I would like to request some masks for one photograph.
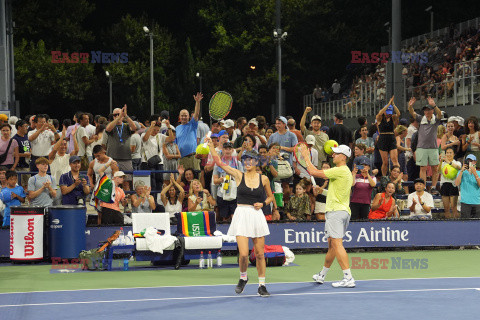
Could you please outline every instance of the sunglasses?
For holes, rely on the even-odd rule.
[[[113,114],[114,117],[121,115],[118,113],[117,114]]]

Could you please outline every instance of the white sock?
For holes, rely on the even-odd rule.
[[[351,275],[351,270],[349,269],[345,269],[344,271],[343,269],[344,279],[349,279],[353,278],[352,273]]]
[[[259,277],[258,276],[259,286],[263,286],[261,285],[265,286],[265,277]]]
[[[247,272],[240,272],[240,279],[245,280],[247,280],[248,279],[247,274]]]
[[[320,271],[319,275],[320,273],[320,276],[325,278],[330,268],[328,268],[324,266],[323,265],[323,269]]]

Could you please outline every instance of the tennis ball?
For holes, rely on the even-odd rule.
[[[442,173],[444,177],[451,180],[455,178],[457,176],[458,170],[451,165],[447,164],[442,169]]]
[[[325,143],[324,147],[324,151],[329,155],[333,154],[332,147],[338,147],[338,143],[334,140],[329,140]]]
[[[206,155],[210,153],[210,150],[208,146],[205,146],[205,148],[203,143],[202,143],[197,146],[196,151],[197,154]]]

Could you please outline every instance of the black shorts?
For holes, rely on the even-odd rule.
[[[101,211],[102,213],[101,224],[104,225],[122,225],[124,224],[124,220],[123,215],[122,213],[116,210],[110,208],[102,207]]]
[[[458,187],[454,186],[453,184],[449,182],[446,182],[442,184],[440,191],[441,196],[449,197],[450,196],[459,196],[459,191]]]
[[[397,148],[396,140],[394,134],[380,134],[377,141],[377,148],[382,151],[388,152]]]
[[[237,200],[226,201],[222,198],[217,196],[217,204],[219,215],[222,217],[227,218],[231,217],[234,213],[237,206]]]

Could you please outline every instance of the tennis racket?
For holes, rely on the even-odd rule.
[[[220,120],[224,119],[228,115],[231,110],[233,102],[233,97],[227,92],[223,91],[219,91],[214,94],[210,100],[209,105],[209,114],[212,119]]]
[[[293,153],[295,157],[297,163],[307,171],[309,175],[311,175],[307,168],[307,164],[306,160],[303,156],[301,152],[302,150],[303,149],[308,151],[308,147],[306,143],[302,142],[298,142],[294,147],[294,149]],[[308,152],[308,155],[310,159],[310,152]]]

